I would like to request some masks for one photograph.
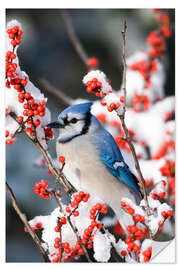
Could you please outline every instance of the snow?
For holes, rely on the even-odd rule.
[[[112,246],[111,247],[111,242],[108,238],[106,234],[103,234],[99,231],[97,231],[94,237],[93,247],[94,253],[93,255],[96,260],[96,261],[101,262],[108,262],[109,258],[110,260],[111,255],[110,251]]]
[[[25,72],[20,69],[19,62],[17,52],[17,46],[14,53],[16,54],[16,59],[12,61],[16,63],[17,63],[18,66],[16,70],[16,74],[17,78],[24,79],[28,80],[27,81],[27,85],[25,87],[26,92],[29,92],[34,99],[36,103],[40,103],[38,102],[43,101],[47,102],[47,98],[45,98],[44,94],[30,81],[28,76]],[[5,94],[5,98],[6,108],[7,108],[9,112],[13,112],[18,116],[22,116],[23,114],[24,109],[23,107],[24,103],[19,103],[18,100],[18,95],[19,93],[15,90],[13,86],[11,84],[11,88],[6,87]],[[50,111],[46,108],[45,115],[44,117],[40,117],[38,116],[34,117],[34,120],[38,119],[41,121],[41,125],[36,128],[37,136],[41,144],[44,148],[45,149],[47,149],[47,143],[46,145],[45,135],[43,127],[47,125],[50,121],[51,119],[51,115]],[[18,126],[18,125],[14,120],[9,117],[7,117],[6,122],[6,128],[10,133],[10,135],[14,134]],[[7,29],[11,28],[16,25],[20,27],[21,31],[22,29],[21,24],[17,21],[15,20],[11,20],[7,25]],[[9,40],[8,35],[6,32],[6,51],[11,50],[12,52],[12,46],[10,43],[10,38]],[[28,116],[24,116],[24,120],[26,120]]]

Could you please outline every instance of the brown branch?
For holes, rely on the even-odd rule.
[[[39,249],[42,254],[43,257],[45,262],[50,262],[48,255],[42,246],[40,241],[38,237],[34,231],[32,229],[27,219],[25,214],[23,213],[19,207],[14,194],[12,190],[6,181],[6,189],[8,193],[12,203],[12,205],[19,217],[24,224],[25,226],[28,230],[28,232]]]
[[[69,223],[69,224],[71,227],[76,236],[77,239],[80,245],[84,252],[85,257],[86,257],[88,262],[92,262],[90,258],[86,248],[84,244],[82,243],[79,235],[77,229],[75,229],[71,221],[69,216],[68,215],[67,219]]]
[[[74,187],[73,187],[68,184],[66,179],[62,172],[60,174],[59,172],[54,166],[50,156],[47,150],[44,149],[37,138],[32,138],[26,131],[26,129],[23,123],[21,126],[23,130],[26,135],[31,141],[39,150],[43,156],[47,163],[49,169],[56,179],[63,187],[65,191],[69,194],[76,191]],[[10,112],[9,114],[17,123],[17,118],[15,113],[14,112]]]
[[[88,56],[83,47],[79,39],[75,33],[74,28],[72,24],[72,22],[70,18],[67,10],[61,9],[60,12],[65,24],[67,31],[68,34],[70,39],[82,61],[83,61],[87,68],[89,68],[88,61]]]
[[[78,233],[78,230],[75,228],[74,227],[72,223],[70,218],[71,214],[68,216],[66,216],[69,224],[73,231],[76,236],[77,240],[79,241],[80,245],[84,252],[84,254],[86,257],[88,262],[92,262],[90,258],[86,248],[82,242],[81,241],[80,237]],[[52,192],[52,193],[59,207],[61,212],[65,215],[63,212],[63,209],[58,197],[57,196],[55,191]]]
[[[142,174],[139,163],[136,153],[133,143],[132,143],[128,133],[128,130],[125,123],[126,104],[126,97],[127,93],[126,88],[126,66],[127,68],[126,61],[126,56],[125,52],[126,42],[126,32],[127,28],[126,21],[124,23],[124,28],[122,32],[121,30],[123,41],[123,50],[122,54],[123,66],[123,89],[124,95],[123,110],[122,114],[118,114],[119,118],[120,118],[123,130],[125,134],[126,140],[131,150],[133,157],[135,165],[136,170],[141,183],[141,185],[143,192],[144,198],[146,205],[146,210],[149,217],[151,214],[146,191],[145,181]],[[151,232],[150,233],[151,235]]]
[[[73,103],[73,99],[72,99],[61,91],[62,90],[58,89],[49,83],[46,79],[42,78],[40,78],[39,81],[39,83],[45,91],[57,98],[66,106],[71,106]]]

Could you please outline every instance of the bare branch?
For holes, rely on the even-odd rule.
[[[73,100],[68,96],[65,94],[59,89],[58,89],[49,83],[46,79],[42,78],[40,78],[39,81],[40,84],[45,91],[51,94],[55,97],[59,99],[65,106],[71,106],[73,104]]]
[[[92,262],[87,251],[86,247],[85,246],[81,241],[81,239],[76,228],[75,229],[71,221],[69,215],[67,218],[70,226],[71,226],[72,229],[75,234],[78,241],[79,241],[80,245],[84,252],[85,257],[86,257],[88,262]]]
[[[70,186],[65,177],[63,173],[61,172],[60,174],[58,171],[54,166],[51,158],[47,150],[44,149],[37,138],[32,138],[26,131],[26,129],[23,123],[21,126],[23,130],[26,135],[40,151],[44,158],[47,163],[49,169],[54,176],[57,180],[63,187],[65,191],[69,194],[76,191],[74,187]],[[16,122],[17,120],[17,118],[15,113],[14,112],[10,112],[9,114]]]
[[[48,255],[42,246],[40,241],[38,237],[34,231],[32,229],[27,219],[25,214],[23,213],[19,207],[14,194],[12,190],[6,181],[6,189],[8,193],[12,203],[12,205],[19,217],[24,224],[24,225],[28,230],[28,232],[39,249],[42,254],[43,257],[45,262],[50,262]]]
[[[79,39],[75,33],[72,23],[72,22],[70,18],[67,10],[61,9],[60,12],[64,21],[64,22],[66,26],[67,32],[72,43],[77,52],[81,59],[87,67],[88,68],[89,68],[88,61],[88,56],[85,51]]]
[[[121,121],[122,126],[124,131],[126,140],[131,150],[133,157],[135,165],[136,170],[141,183],[142,188],[145,202],[146,202],[146,210],[149,217],[151,214],[146,191],[145,181],[142,174],[139,163],[134,146],[129,136],[127,127],[125,123],[126,104],[126,97],[127,93],[126,88],[126,57],[125,53],[126,39],[126,32],[127,28],[126,21],[124,23],[124,28],[122,32],[123,44],[123,51],[122,55],[123,65],[123,88],[124,96],[123,109],[123,113],[119,115],[118,115]]]

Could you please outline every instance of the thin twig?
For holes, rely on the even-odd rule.
[[[54,166],[50,156],[47,150],[44,149],[37,138],[32,138],[26,131],[26,129],[24,125],[23,124],[21,125],[23,130],[26,135],[40,151],[44,158],[47,163],[49,169],[54,176],[63,187],[65,191],[69,194],[76,191],[74,186],[72,191],[72,186],[70,186],[67,182],[66,178],[64,177],[63,173],[59,173],[57,169]],[[17,117],[15,113],[14,112],[10,112],[9,115],[16,121],[17,121]]]
[[[91,260],[88,253],[86,248],[82,242],[81,241],[80,237],[78,233],[78,231],[74,226],[71,221],[70,217],[72,215],[70,215],[66,217],[68,218],[67,219],[70,226],[75,234],[78,241],[79,241],[80,245],[84,252],[84,254],[86,257],[88,262],[91,262]],[[61,212],[62,212],[64,215],[63,210],[60,200],[59,202],[59,199],[56,194],[57,193],[53,191],[53,194],[56,201],[59,207]]]
[[[73,104],[73,100],[68,96],[65,94],[59,89],[58,89],[51,84],[45,79],[44,78],[40,78],[39,81],[40,84],[45,91],[51,94],[55,97],[59,99],[65,106],[71,106]]]
[[[145,183],[145,181],[142,174],[139,163],[134,146],[129,136],[127,127],[126,126],[125,122],[126,104],[126,97],[127,93],[126,88],[126,56],[125,52],[126,42],[126,32],[127,28],[126,21],[124,23],[124,28],[122,32],[123,44],[122,61],[123,59],[123,90],[124,96],[123,109],[123,113],[118,115],[121,121],[122,127],[124,131],[126,139],[127,142],[131,150],[133,157],[135,165],[136,170],[141,183],[141,185],[143,192],[144,198],[146,205],[146,210],[149,217],[151,214],[151,213],[148,201]],[[151,232],[149,233],[151,234]],[[149,236],[151,237],[151,235]]]
[[[71,40],[73,45],[81,59],[83,61],[87,68],[89,68],[88,61],[88,56],[83,47],[79,39],[75,33],[74,28],[72,24],[72,22],[70,18],[67,10],[61,9],[60,12],[64,21],[64,22],[66,26],[67,32],[69,36],[70,40]]]
[[[43,257],[45,262],[50,262],[48,255],[42,246],[40,241],[38,237],[34,231],[32,229],[27,219],[25,214],[23,213],[22,212],[18,205],[17,201],[14,194],[12,190],[6,181],[6,189],[8,193],[12,203],[12,205],[19,217],[24,224],[25,226],[28,230],[28,232],[39,249],[42,254]]]
[[[70,226],[71,226],[72,229],[75,234],[78,241],[80,245],[84,252],[85,257],[86,257],[88,262],[92,262],[90,258],[86,248],[82,242],[81,243],[81,239],[78,233],[77,229],[75,229],[71,221],[69,215],[67,218]]]

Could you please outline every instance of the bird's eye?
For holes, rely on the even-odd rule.
[[[76,118],[72,118],[70,122],[74,124],[78,121]]]

